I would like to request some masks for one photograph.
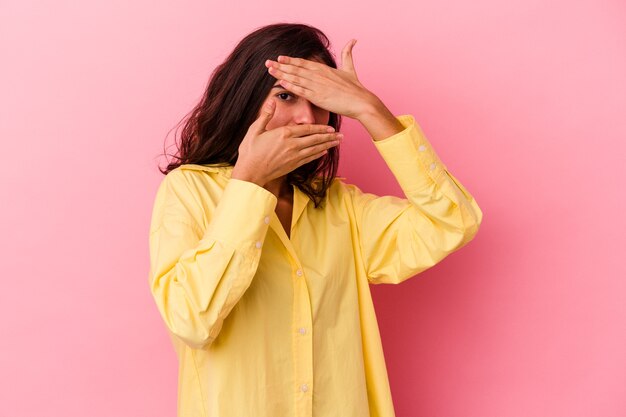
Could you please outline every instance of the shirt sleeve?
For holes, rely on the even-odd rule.
[[[380,196],[363,192],[355,185],[347,185],[351,193],[357,226],[361,253],[369,282],[375,284],[386,283],[397,284],[433,266],[451,253],[467,244],[475,236],[482,221],[482,212],[473,197],[461,183],[448,171],[411,115],[396,116],[405,129],[387,138],[373,142],[401,187],[406,197]]]
[[[183,174],[171,170],[158,189],[153,210],[149,239],[150,261],[149,283],[151,292],[161,315],[169,331],[192,348],[202,348],[210,344],[218,335],[226,317],[250,285],[259,263],[263,244],[269,225],[269,215],[275,208],[278,200],[272,193],[254,183],[236,179],[229,180],[213,213],[208,214],[210,221],[204,232],[193,212],[198,210],[197,196],[192,192]]]

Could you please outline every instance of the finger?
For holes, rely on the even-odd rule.
[[[286,64],[308,69],[308,70],[317,71],[325,69],[327,66],[326,64],[301,58],[287,57],[289,56],[279,55],[276,61],[281,64]]]
[[[301,150],[301,151],[310,148],[318,149],[316,148],[324,149],[324,147],[331,147],[341,142],[343,134],[339,133],[325,133],[323,134],[316,134],[301,138],[298,139],[295,145],[296,149]]]
[[[312,161],[321,157],[328,153],[328,150],[324,150],[324,151],[314,154],[299,161],[299,166],[300,166]]]
[[[317,73],[312,71],[310,68],[302,67],[296,65],[280,63],[276,62],[270,61],[272,63],[268,65],[268,72],[276,78],[282,78],[288,74],[295,77],[294,80],[301,78],[305,79],[312,80],[316,79]]]
[[[312,97],[315,90],[319,89],[319,84],[309,81],[308,80],[306,89],[304,86],[295,84],[283,79],[279,79],[279,84],[284,88],[291,92],[292,92],[298,96],[308,99],[309,101],[313,101]]]
[[[314,87],[316,76],[311,74],[310,72],[294,69],[296,67],[291,67],[285,71],[273,67],[268,69],[268,72],[282,84],[286,89],[287,85],[280,81],[286,81],[292,85],[297,86],[308,89],[313,89]]]
[[[312,135],[317,134],[327,134],[330,132],[334,132],[335,130],[332,126],[320,124],[304,124],[300,125],[284,126],[280,128],[287,130],[287,136],[300,138],[300,137]]]
[[[342,50],[342,64],[341,69],[352,73],[356,76],[353,59],[352,49],[356,43],[356,39],[352,39]]]
[[[306,160],[307,162],[311,160],[319,157],[328,152],[328,149],[339,145],[340,141],[331,141],[320,144],[308,147],[301,150],[299,152],[300,157]]]
[[[250,125],[250,129],[256,133],[261,133],[265,131],[268,123],[272,118],[275,110],[276,104],[274,100],[270,100],[263,105],[259,117]]]

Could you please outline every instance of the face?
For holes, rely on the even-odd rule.
[[[288,125],[309,124],[328,124],[330,112],[318,107],[306,99],[297,95],[278,84],[278,80],[275,78],[275,83],[262,104],[261,109],[269,100],[273,99],[276,105],[273,116],[266,126],[266,130],[269,130]],[[257,118],[260,114],[260,109],[257,115]],[[317,62],[322,61],[311,59]]]

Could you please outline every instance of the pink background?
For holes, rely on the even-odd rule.
[[[433,268],[398,286],[372,286],[398,416],[451,417],[616,417],[626,415],[626,269],[624,265],[626,128],[626,4],[622,1],[506,1],[386,2],[370,7],[359,1],[296,3],[290,1],[237,3],[125,1],[17,1],[0,4],[2,191],[0,226],[3,284],[0,294],[0,416],[175,416],[177,362],[148,287],[148,228],[154,194],[162,177],[156,168],[166,135],[171,145],[174,126],[199,99],[211,72],[243,36],[259,26],[280,21],[310,23],[328,33],[337,59],[349,38],[359,39],[353,51],[360,81],[381,98],[395,114],[413,114],[447,166],[475,196],[484,213],[483,225],[474,241]],[[360,124],[347,118],[340,173],[369,192],[400,195],[400,190]]]

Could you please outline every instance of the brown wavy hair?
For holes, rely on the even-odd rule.
[[[226,59],[212,73],[202,99],[179,123],[184,123],[179,145],[175,140],[178,154],[172,155],[176,160],[169,163],[165,170],[159,169],[164,175],[183,164],[217,165],[222,166],[234,165],[238,158],[238,148],[249,127],[254,121],[262,104],[276,80],[267,70],[264,64],[267,59],[277,60],[278,55],[318,60],[333,68],[337,68],[334,57],[329,50],[330,42],[326,35],[318,29],[309,25],[294,23],[276,23],[258,28],[243,38]],[[288,183],[295,185],[313,200],[316,208],[320,205],[337,173],[339,158],[338,145],[328,149],[328,153],[293,170],[285,176]],[[328,125],[340,131],[341,115],[330,112]]]

